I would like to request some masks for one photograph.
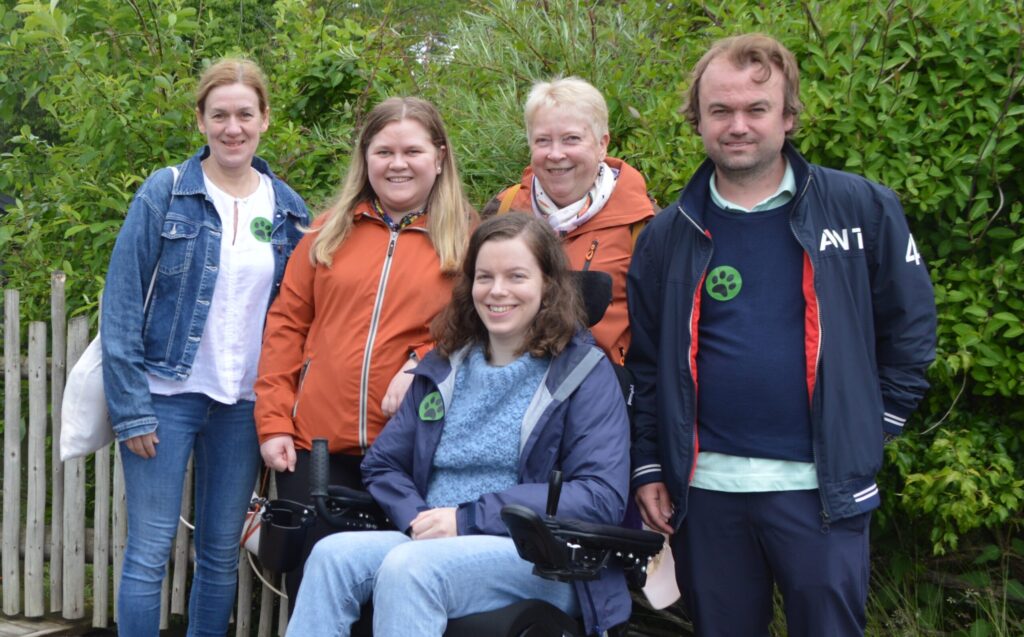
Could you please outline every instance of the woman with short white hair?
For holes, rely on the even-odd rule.
[[[655,212],[642,175],[623,160],[606,156],[609,142],[608,109],[604,97],[594,86],[576,76],[535,83],[524,106],[525,123],[531,156],[530,165],[524,170],[521,182],[503,190],[483,210],[483,217],[510,212],[532,214],[543,219],[560,235],[573,269],[605,271],[612,277],[612,300],[602,320],[591,328],[596,341],[613,362],[623,364],[630,339],[626,301],[626,276],[636,237]]]

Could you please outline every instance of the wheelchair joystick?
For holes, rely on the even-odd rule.
[[[548,486],[548,493],[546,507],[546,515],[550,518],[556,517],[562,486],[562,472],[559,470],[553,470],[550,475]]]
[[[315,499],[327,497],[328,493],[329,473],[329,462],[328,443],[325,438],[317,438],[312,441],[312,448],[310,464],[310,496]]]
[[[327,440],[322,438],[313,439],[310,461],[310,495],[320,519],[328,526],[336,530],[354,531],[375,530],[391,527],[387,517],[367,492],[342,486],[329,484],[330,460]]]

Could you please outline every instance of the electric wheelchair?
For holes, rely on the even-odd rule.
[[[509,505],[502,508],[501,516],[521,557],[534,564],[534,573],[541,577],[566,582],[596,579],[602,569],[611,566],[622,568],[631,586],[643,586],[648,562],[662,549],[663,537],[657,533],[556,517],[561,488],[561,472],[553,471],[549,483],[545,516],[521,505]],[[368,492],[328,484],[329,459],[326,439],[313,440],[310,480],[311,507],[283,501],[268,502],[264,509],[264,533],[290,532],[308,527],[316,516],[340,532],[392,529],[390,522]],[[529,599],[492,611],[448,620],[445,637],[586,637],[581,621],[542,600]],[[602,272],[578,272],[590,326],[600,320],[611,298],[611,278]],[[286,571],[292,558],[284,545],[301,546],[301,542],[269,540],[266,545],[274,547],[263,556],[265,537],[260,546],[261,561],[275,570]],[[363,607],[362,617],[352,628],[352,636],[367,637],[372,636],[372,608],[369,604]],[[632,389],[623,369],[617,368],[624,393],[628,398]],[[620,626],[608,633],[625,635],[625,626]]]

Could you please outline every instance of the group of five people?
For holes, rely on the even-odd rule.
[[[608,568],[597,581],[569,584],[540,579],[517,553],[498,514],[513,502],[543,512],[548,474],[558,468],[565,477],[560,515],[592,522],[621,524],[632,492],[645,524],[670,536],[681,593],[699,635],[767,635],[775,584],[782,590],[790,635],[863,635],[868,582],[868,533],[884,439],[898,433],[927,387],[924,373],[934,354],[935,311],[930,280],[894,193],[862,178],[807,163],[789,140],[801,111],[798,66],[791,52],[769,36],[750,34],[718,41],[695,67],[684,110],[709,155],[676,202],[656,215],[640,172],[608,155],[608,109],[598,89],[575,77],[536,83],[525,103],[525,125],[531,160],[521,179],[484,206],[482,223],[464,195],[453,150],[437,109],[418,97],[390,98],[376,106],[363,122],[343,185],[331,204],[311,222],[304,202],[255,155],[271,116],[263,73],[249,61],[223,59],[204,72],[197,91],[196,118],[207,145],[181,166],[155,172],[137,191],[113,251],[103,303],[104,376],[112,422],[123,456],[129,527],[116,616],[122,635],[151,636],[158,632],[161,584],[177,523],[188,458],[195,462],[195,569],[189,606],[189,635],[225,635],[234,599],[239,533],[260,460],[274,471],[279,497],[308,502],[311,440],[329,439],[331,483],[368,489],[398,530],[334,534],[323,524],[311,529],[300,568],[286,576],[293,635],[347,635],[363,603],[373,600],[375,635],[441,635],[449,619],[539,597],[580,618],[594,635],[628,620],[631,603],[622,572]],[[611,274],[612,303],[590,334],[572,269]],[[632,427],[612,364],[627,366],[636,386]]]

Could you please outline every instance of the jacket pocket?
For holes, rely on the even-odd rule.
[[[161,233],[162,242],[159,266],[160,273],[168,275],[176,275],[188,270],[193,259],[200,230],[199,224],[181,219],[168,217],[164,220],[163,229]]]
[[[295,398],[292,410],[292,419],[296,418],[298,411],[301,395],[306,378],[312,359],[308,358],[304,363],[301,369],[295,395]]]

